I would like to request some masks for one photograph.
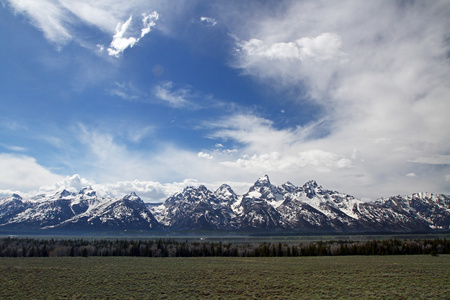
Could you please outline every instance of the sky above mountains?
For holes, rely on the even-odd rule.
[[[89,185],[108,195],[119,196],[134,191],[147,201],[160,201],[187,185],[204,184],[212,190],[227,182],[239,193],[246,192],[256,179],[267,173],[276,185],[289,181],[298,186],[311,179],[326,187],[366,199],[424,191],[450,194],[450,2],[444,1],[232,1],[0,0],[0,197],[14,192],[31,195],[65,188],[76,189]]]

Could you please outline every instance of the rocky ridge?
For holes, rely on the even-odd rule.
[[[258,179],[246,194],[240,196],[235,194],[231,187],[225,184],[213,192],[203,186],[186,188],[170,197],[160,205],[150,205],[145,203],[134,193],[118,198],[106,198],[98,197],[91,187],[84,188],[78,194],[64,190],[52,195],[39,195],[26,200],[15,194],[8,198],[0,199],[0,230],[41,230],[45,231],[58,230],[91,231],[186,231],[199,230],[325,233],[356,232],[424,232],[450,230],[450,196],[441,194],[421,193],[405,196],[395,196],[370,202],[361,201],[349,195],[325,189],[314,181],[310,181],[299,187],[288,182],[278,187],[272,184],[267,175]]]

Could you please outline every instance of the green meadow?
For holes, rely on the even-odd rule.
[[[185,258],[111,257],[54,257],[0,258],[0,299],[196,299],[200,298],[213,299],[352,299],[450,299],[450,255],[404,255],[402,256],[355,256],[293,257],[207,257]]]

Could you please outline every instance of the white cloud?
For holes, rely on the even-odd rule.
[[[18,152],[26,152],[28,149],[24,147],[13,145],[9,145],[0,143],[0,147],[1,146],[11,151]]]
[[[139,42],[140,39],[150,32],[152,28],[156,25],[155,21],[158,20],[159,16],[157,12],[152,12],[151,14],[142,14],[142,26],[140,35],[136,36],[134,35],[136,34],[132,28],[132,16],[130,16],[126,22],[122,23],[118,23],[116,28],[116,32],[110,45],[108,49],[108,55],[118,57],[123,51],[129,47],[132,47]]]
[[[161,145],[151,153],[136,150],[123,142],[124,135],[138,143],[150,135],[153,129],[124,133],[81,127],[72,148],[80,166],[91,170],[87,175],[99,182],[116,182],[124,178],[165,182],[182,182],[184,178],[195,178],[203,182],[220,182],[224,181],[251,182],[263,172],[269,174],[274,182],[289,180],[297,184],[313,178],[325,186],[360,196],[369,197],[420,191],[448,191],[448,154],[450,150],[448,130],[450,123],[449,112],[450,76],[448,60],[449,6],[445,1],[421,2],[346,1],[332,2],[319,0],[312,2],[299,1],[287,2],[275,11],[253,10],[217,11],[218,15],[230,16],[228,26],[237,40],[234,66],[261,82],[269,89],[303,90],[297,101],[301,105],[306,101],[312,101],[321,106],[326,115],[323,120],[314,120],[303,126],[280,129],[270,120],[250,113],[232,115],[205,123],[202,129],[211,128],[208,137],[228,146],[203,151],[215,159],[201,159],[198,150],[188,151],[175,145]],[[152,29],[156,20],[148,15],[141,17],[142,12],[157,11],[164,16],[156,2],[108,0],[93,1],[47,0],[10,0],[10,4],[16,12],[28,16],[33,24],[44,32],[47,39],[59,45],[84,39],[76,29],[80,25],[92,25],[110,37],[116,35],[110,48],[114,56],[132,46]],[[189,88],[175,88],[172,82],[157,85],[152,92],[162,102],[176,108],[195,107],[191,99],[200,98]],[[131,85],[120,83],[110,93],[129,100],[144,95],[136,92]],[[38,164],[21,157],[21,161],[38,168]],[[164,20],[158,20],[158,28],[165,33]],[[326,123],[327,134],[317,134]],[[404,174],[414,174],[421,175],[407,178]],[[61,140],[54,140],[54,144],[61,146]],[[93,45],[105,42],[96,40]]]
[[[95,189],[105,196],[116,197],[120,197],[135,191],[144,201],[151,202],[162,202],[174,194],[180,191],[187,186],[197,186],[199,185],[197,181],[192,179],[187,179],[180,182],[163,183],[151,181],[142,181],[138,180],[130,181],[121,181],[114,183],[99,185],[94,185]]]
[[[243,52],[245,56],[273,59],[297,59],[301,61],[310,58],[316,60],[328,60],[344,55],[340,49],[341,45],[341,40],[340,36],[334,33],[323,33],[314,38],[305,37],[298,39],[293,42],[281,42],[270,44],[265,44],[262,40],[254,39],[238,43],[238,51]]]
[[[115,82],[109,92],[111,95],[119,97],[125,100],[136,100],[148,97],[133,85],[134,84],[128,83],[123,83]]]
[[[41,186],[60,180],[62,176],[53,173],[49,170],[37,163],[35,159],[29,156],[8,154],[0,153],[0,169],[2,170],[0,173],[0,189],[11,190],[16,190],[26,192],[37,189]]]
[[[342,1],[335,3],[316,1],[312,3],[304,2],[292,2],[275,14],[264,15],[260,11],[252,15],[245,12],[245,22],[232,24],[237,40],[236,67],[265,85],[277,90],[297,90],[300,85],[307,94],[299,94],[297,101],[301,105],[306,101],[313,101],[322,107],[328,130],[326,135],[305,134],[306,128],[276,130],[268,121],[253,123],[249,130],[224,123],[210,136],[216,138],[232,138],[246,145],[247,159],[240,158],[246,164],[269,156],[261,164],[317,150],[332,154],[328,159],[322,155],[318,160],[314,154],[311,162],[317,161],[303,168],[305,176],[315,176],[319,166],[333,171],[316,175],[343,191],[373,197],[395,193],[409,193],[420,190],[449,191],[449,186],[443,179],[449,170],[448,157],[450,146],[448,134],[450,103],[447,99],[450,94],[450,71],[448,61],[450,19],[445,16],[450,7],[444,0],[430,3],[366,2]],[[405,179],[404,175],[413,172],[428,180]],[[308,128],[312,133],[319,128],[312,124]],[[271,156],[276,150],[281,157]],[[353,155],[353,149],[358,149],[358,155]],[[240,12],[235,10],[238,19]]]
[[[51,0],[33,1],[35,0],[9,0],[10,5],[19,13],[26,14],[31,18],[32,23],[42,31],[43,31],[47,39],[59,45],[63,45],[73,38],[69,31],[67,26],[71,21],[68,12],[56,2]]]
[[[79,192],[82,188],[87,187],[92,185],[93,184],[86,179],[77,174],[74,175],[65,177],[65,178],[59,181],[54,182],[50,185],[42,186],[39,189],[39,193],[51,194],[60,191],[65,190],[63,189],[73,192]]]
[[[151,9],[160,8],[164,10],[168,9],[169,5],[155,1],[150,3],[146,1],[135,0],[131,1],[109,0],[96,0],[98,1],[86,0],[75,1],[67,0],[42,0],[38,1],[30,0],[8,0],[9,4],[13,8],[15,12],[25,15],[30,19],[31,23],[43,32],[45,37],[50,41],[60,47],[72,40],[77,41],[80,45],[91,47],[95,50],[99,50],[103,53],[104,46],[100,44],[98,40],[93,42],[89,41],[89,37],[84,35],[78,28],[87,25],[92,26],[102,32],[108,34],[114,34],[113,39],[108,49],[108,53],[113,56],[119,56],[127,47],[132,47],[142,38],[151,31],[159,17],[158,12],[144,13]],[[132,24],[132,18],[140,19],[140,24]],[[126,21],[122,24],[123,20],[128,20]]]
[[[174,89],[173,82],[169,81],[161,84],[154,87],[153,92],[155,96],[159,99],[163,101],[170,106],[175,108],[179,108],[188,106],[193,109],[196,105],[191,102],[188,98],[194,97],[189,89],[182,88],[178,89]]]
[[[288,128],[279,130],[275,128],[273,122],[267,119],[251,114],[246,114],[238,113],[213,121],[204,122],[204,127],[214,130],[207,136],[214,139],[227,140],[231,139],[246,146],[248,151],[255,153],[280,151],[284,151],[288,147],[293,144],[307,139],[314,132],[316,124],[309,124],[303,127],[299,126],[292,129]]]
[[[436,165],[450,165],[450,155],[433,155],[435,156],[425,157],[417,157],[408,161],[415,163],[427,164]]]
[[[125,33],[130,25],[132,20],[132,16],[130,16],[128,20],[122,24],[120,23],[119,22],[116,28],[116,33],[113,37],[113,39],[108,50],[108,54],[112,56],[119,56],[125,49],[129,47],[133,47],[135,43],[137,43],[138,39],[134,37],[126,37],[128,38],[123,37]]]
[[[103,31],[110,33],[112,33],[116,25],[122,17],[122,13],[125,13],[127,9],[123,6],[121,14],[115,4],[111,5],[111,1],[95,1],[83,0],[79,1],[65,0],[60,0],[58,1],[53,1],[55,8],[60,8],[61,11],[69,12],[77,17],[82,21],[99,28]],[[30,13],[34,13],[31,10]]]
[[[199,152],[197,155],[199,158],[212,159],[213,157],[213,156],[207,153],[203,152]]]
[[[411,178],[416,177],[416,174],[414,173],[409,173],[407,174],[406,175],[406,176]]]
[[[252,183],[242,182],[200,182],[194,179],[185,179],[181,181],[162,183],[154,181],[143,180],[121,181],[106,183],[96,183],[88,180],[77,174],[75,174],[46,186],[43,186],[36,190],[29,193],[24,193],[11,190],[0,190],[0,198],[10,196],[14,193],[18,193],[25,198],[31,197],[42,193],[49,194],[53,194],[64,189],[77,193],[83,188],[90,186],[96,192],[99,197],[107,197],[118,198],[128,194],[134,192],[146,202],[154,202],[159,203],[163,202],[169,197],[189,186],[197,187],[201,185],[205,185],[209,188],[213,190],[217,189],[221,184],[225,183],[229,184],[234,188],[236,192],[242,193],[246,192]]]
[[[132,192],[136,192],[144,201],[153,202],[161,202],[180,190],[189,185],[195,186],[199,185],[196,180],[189,179],[179,182],[165,183],[163,184],[158,182],[137,180],[129,181],[120,181],[112,183],[96,183],[88,180],[77,174],[70,176],[68,176],[62,180],[55,182],[50,185],[40,187],[39,190],[32,193],[25,194],[25,197],[32,196],[38,193],[52,194],[65,189],[69,191],[77,193],[83,188],[90,186],[101,197],[112,197],[114,198],[121,197]]]
[[[214,130],[209,136],[210,138],[236,141],[245,145],[241,149],[225,150],[221,149],[217,149],[215,153],[221,160],[220,164],[229,167],[237,168],[255,174],[271,174],[274,172],[280,172],[286,174],[290,174],[298,172],[303,169],[310,169],[316,172],[329,172],[336,169],[346,168],[350,168],[353,164],[352,160],[356,159],[356,155],[353,148],[349,157],[328,151],[317,149],[308,149],[308,138],[311,132],[314,131],[314,124],[308,127],[298,127],[294,129],[275,129],[272,122],[266,119],[252,115],[246,115],[238,114],[220,120],[205,123],[205,126]],[[233,154],[232,159],[224,154]]]
[[[217,21],[213,18],[209,17],[205,17],[203,16],[201,17],[200,18],[200,22],[204,23],[208,26],[213,26],[217,25]]]

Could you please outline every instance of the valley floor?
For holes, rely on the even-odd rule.
[[[227,257],[185,258],[101,257],[0,258],[0,299],[166,299],[196,299],[200,298],[223,299],[263,299],[267,298],[294,299],[334,299],[338,298],[391,299],[448,299],[450,292],[450,255],[433,256],[429,255],[402,256],[362,256],[316,257],[231,258]]]

